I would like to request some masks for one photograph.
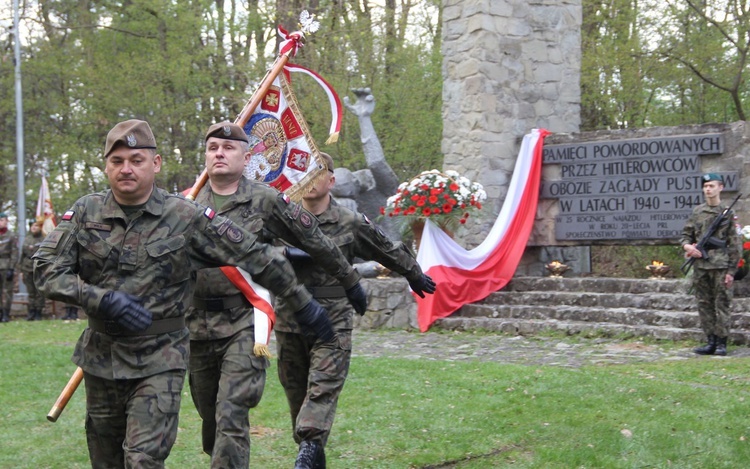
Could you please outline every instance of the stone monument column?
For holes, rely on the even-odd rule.
[[[545,128],[554,133],[571,133],[580,131],[580,89],[582,0],[443,0],[443,113],[444,125],[442,145],[444,156],[444,169],[454,169],[469,178],[483,184],[488,195],[485,207],[466,224],[467,230],[461,240],[466,247],[474,247],[483,240],[494,222],[505,198],[522,137],[533,128]]]

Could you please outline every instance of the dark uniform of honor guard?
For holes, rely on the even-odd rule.
[[[24,239],[21,251],[21,256],[20,269],[23,275],[23,281],[28,294],[28,301],[27,308],[28,314],[27,321],[41,320],[45,304],[45,298],[36,287],[33,280],[33,263],[32,256],[35,254],[44,238],[42,231],[42,221],[36,221],[30,225],[30,231]]]
[[[244,268],[256,282],[293,304],[294,315],[321,335],[333,335],[325,312],[297,282],[289,263],[269,245],[257,242],[255,236],[214,211],[155,187],[154,180],[162,161],[149,125],[144,121],[130,120],[117,124],[107,135],[104,156],[110,190],[81,197],[62,217],[60,224],[47,236],[34,257],[34,283],[49,298],[80,306],[88,316],[88,325],[76,344],[72,361],[83,369],[86,394],[86,434],[91,465],[95,468],[162,468],[174,444],[178,428],[178,415],[189,352],[189,333],[184,319],[192,298],[196,270],[227,264]]]
[[[298,278],[321,304],[326,306],[337,335],[337,341],[326,343],[308,335],[296,321],[281,314],[275,326],[278,357],[278,374],[289,404],[294,440],[300,445],[295,468],[325,468],[324,448],[331,430],[339,396],[343,388],[350,366],[352,343],[353,311],[346,299],[344,290],[337,280],[329,275],[305,252],[289,247],[284,250],[291,260]],[[411,252],[401,243],[392,241],[364,215],[340,206],[329,194],[335,182],[332,158],[323,152],[323,158],[329,171],[326,177],[318,181],[312,190],[303,197],[303,205],[318,218],[321,230],[338,245],[350,261],[358,258],[377,261],[389,269],[406,277],[413,291],[422,296],[434,293],[436,285],[431,278],[423,273]],[[276,303],[280,312],[293,307],[282,298]]]
[[[187,315],[190,338],[189,386],[192,398],[202,420],[202,450],[211,455],[211,468],[249,468],[250,443],[248,411],[259,403],[263,393],[269,361],[267,357],[254,355],[253,307],[218,268],[199,270],[192,305]],[[301,247],[314,256],[318,265],[348,288],[359,288],[362,308],[366,307],[366,295],[359,285],[359,276],[333,242],[323,235],[314,216],[274,188],[244,177],[243,172],[250,157],[248,139],[242,127],[229,121],[211,125],[206,134],[205,160],[209,181],[197,195],[196,202],[211,208],[249,231],[264,243],[282,239]]]
[[[6,322],[10,321],[10,313],[12,305],[14,285],[14,273],[18,263],[19,258],[18,251],[18,237],[14,232],[8,229],[8,218],[6,212],[0,212],[0,322]]]
[[[712,173],[702,175],[703,189],[705,203],[695,206],[682,231],[681,244],[687,258],[695,258],[693,266],[693,286],[697,303],[701,326],[707,338],[707,344],[695,349],[695,353],[703,355],[727,355],[727,341],[730,331],[730,319],[733,277],[741,255],[741,242],[733,221],[734,213],[730,212],[714,234],[715,242],[706,246],[706,258],[695,245],[702,237],[711,224],[727,207],[721,203],[720,195],[724,187],[721,175]]]

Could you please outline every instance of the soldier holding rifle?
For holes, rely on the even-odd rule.
[[[704,203],[694,208],[682,231],[681,245],[687,259],[693,261],[693,283],[702,330],[706,335],[708,343],[693,350],[699,355],[727,355],[727,341],[730,330],[730,313],[734,276],[741,254],[741,242],[733,221],[734,215],[733,211],[722,206],[720,196],[724,187],[722,177],[714,172],[702,175]],[[712,233],[707,233],[718,218],[723,216]],[[708,234],[710,241],[703,246],[697,245]]]
[[[266,244],[258,242],[256,236],[207,208],[154,187],[155,174],[160,171],[162,160],[156,149],[156,143],[148,123],[136,119],[116,124],[107,135],[104,152],[105,170],[111,189],[82,197],[63,215],[61,223],[46,238],[35,255],[34,280],[39,289],[50,298],[82,306],[90,319],[75,348],[73,360],[83,371],[86,393],[86,433],[91,465],[96,468],[162,468],[176,439],[181,395],[189,352],[189,335],[184,316],[191,302],[196,270],[229,264],[242,267],[259,283],[294,305],[295,317],[324,337],[331,337],[333,332],[326,313],[297,282],[288,262]]]

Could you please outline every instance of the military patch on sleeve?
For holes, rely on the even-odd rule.
[[[310,228],[313,224],[312,217],[308,212],[304,211],[300,213],[299,219],[302,226],[306,228]]]
[[[73,210],[68,210],[63,214],[62,219],[64,221],[68,221],[72,219],[75,213]]]
[[[49,233],[42,242],[41,246],[46,248],[55,249],[59,243],[63,236],[64,232],[55,230]]]
[[[362,215],[363,219],[366,224],[370,224],[372,223],[368,217],[363,213]]]
[[[207,207],[204,212],[204,216],[211,220],[215,217],[216,213],[215,211],[208,207]]]
[[[287,195],[284,193],[280,193],[278,196],[284,203],[288,205],[289,204],[291,200],[288,195]]]
[[[239,242],[243,241],[244,237],[241,231],[237,227],[232,225],[232,226],[227,227],[226,233],[227,239],[235,243],[239,243]]]

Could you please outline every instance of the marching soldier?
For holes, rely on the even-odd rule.
[[[249,468],[250,444],[248,411],[259,403],[264,389],[268,357],[253,355],[254,334],[253,307],[218,268],[199,270],[192,305],[188,312],[187,321],[191,337],[190,344],[189,383],[192,399],[201,417],[203,450],[211,456],[211,468]],[[210,126],[205,137],[206,146],[205,153],[209,181],[197,195],[196,202],[211,208],[252,232],[260,241],[269,242],[275,239],[284,239],[314,255],[317,263],[350,290],[349,296],[356,294],[354,301],[361,310],[366,309],[366,296],[358,282],[358,275],[334,243],[322,234],[314,216],[273,188],[242,176],[250,156],[247,136],[240,125],[229,122],[222,122]]]
[[[86,394],[86,432],[90,460],[93,468],[163,468],[177,435],[178,414],[189,351],[189,334],[184,317],[192,298],[196,270],[209,267],[235,264],[248,272],[254,280],[291,304],[297,319],[326,339],[334,335],[325,312],[297,282],[289,264],[268,245],[257,242],[256,236],[209,209],[155,187],[154,181],[162,163],[151,128],[145,121],[129,120],[116,124],[107,135],[104,152],[105,170],[111,189],[82,197],[62,217],[60,224],[47,236],[34,257],[34,276],[37,287],[48,297],[84,308],[89,321],[74,350],[73,361],[83,369]]]
[[[278,374],[289,404],[294,440],[300,445],[295,468],[325,468],[326,464],[324,450],[333,422],[339,396],[343,388],[351,359],[353,312],[340,283],[321,269],[307,253],[288,246],[285,250],[287,257],[291,260],[298,278],[321,304],[326,306],[338,340],[329,344],[307,334],[298,322],[281,313],[275,326],[278,357]],[[377,261],[389,269],[406,277],[412,290],[422,297],[435,292],[435,284],[431,278],[423,273],[410,251],[401,243],[392,241],[364,215],[349,210],[337,204],[329,194],[334,184],[333,161],[329,154],[322,153],[329,174],[317,182],[312,190],[303,197],[303,206],[318,218],[321,230],[337,244],[350,261],[358,258]],[[277,304],[279,313],[289,311],[294,307],[280,298]]]

